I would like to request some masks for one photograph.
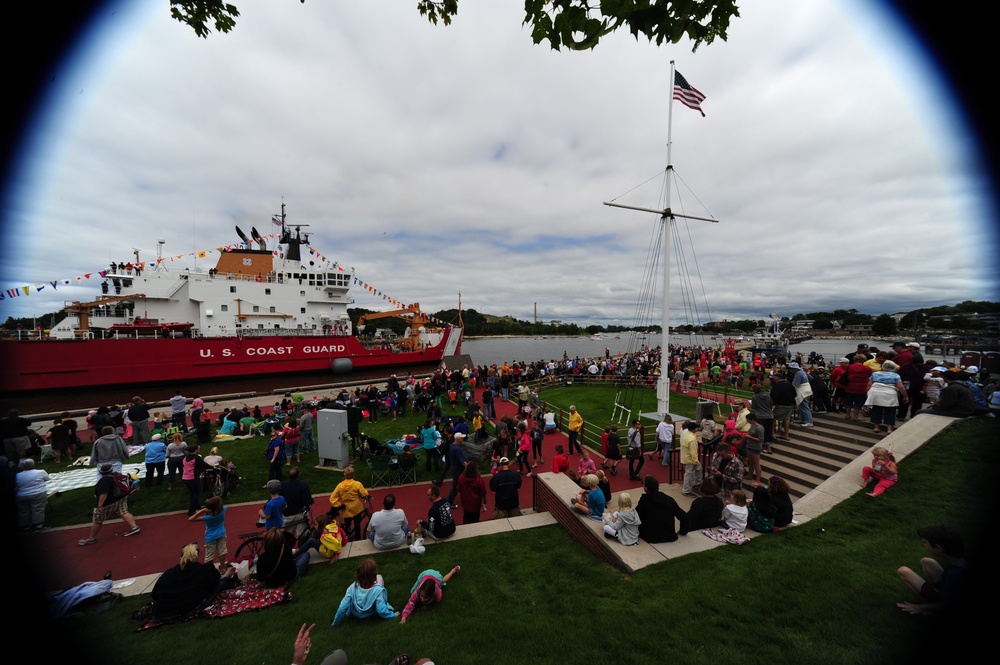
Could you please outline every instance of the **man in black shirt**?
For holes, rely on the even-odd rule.
[[[508,457],[502,457],[499,462],[501,467],[500,471],[493,475],[490,481],[490,489],[495,492],[495,508],[494,519],[500,519],[520,516],[521,512],[519,508],[519,496],[518,491],[522,484],[522,478],[521,474],[509,468],[509,461]]]
[[[659,491],[659,483],[651,474],[644,477],[644,493],[636,505],[636,511],[641,521],[639,528],[640,537],[647,542],[652,543],[672,542],[677,540],[678,534],[675,528],[675,518],[680,522],[680,535],[686,535],[688,530],[687,514],[676,502],[673,498]]]
[[[282,512],[285,518],[284,527],[286,531],[297,537],[308,527],[311,520],[311,507],[314,502],[310,489],[307,483],[301,480],[299,467],[292,467],[288,473],[288,479],[281,483],[280,495],[286,500],[286,506]]]
[[[425,532],[440,540],[452,536],[456,530],[456,525],[452,515],[450,503],[445,499],[441,498],[439,488],[432,484],[427,491],[428,499],[432,502],[427,521],[422,520],[418,522]]]
[[[132,400],[132,405],[128,408],[127,414],[132,426],[133,437],[132,435],[133,445],[144,445],[149,442],[151,437],[148,424],[149,426],[150,413],[148,407],[141,397],[135,396]]]

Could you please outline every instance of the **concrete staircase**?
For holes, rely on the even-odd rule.
[[[814,414],[815,427],[805,428],[793,423],[790,431],[791,443],[778,438],[773,446],[775,455],[761,455],[762,481],[774,474],[782,477],[790,486],[792,495],[797,498],[803,496],[869,450],[872,446],[880,445],[887,437],[873,432],[870,424],[847,420],[843,414]]]

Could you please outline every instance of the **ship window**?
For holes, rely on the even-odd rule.
[[[306,312],[306,308],[304,307],[302,308],[300,308],[300,313],[305,314]]]
[[[264,329],[264,324],[258,324],[258,329]]]
[[[266,288],[265,291],[265,295],[271,295],[271,290],[270,288]]]
[[[306,294],[307,293],[303,290],[301,291],[300,292],[300,296],[303,296],[303,298]]]
[[[220,310],[223,311],[228,311],[228,305],[226,305],[224,304],[220,306]]]
[[[281,328],[280,324],[274,324],[274,328],[276,329],[280,329]]]
[[[236,286],[230,286],[230,292],[232,293],[236,293]]]
[[[255,313],[259,312],[259,306],[253,306],[252,311]]]
[[[275,313],[276,311],[276,310],[275,306],[271,306],[269,309],[270,314],[271,313]]]

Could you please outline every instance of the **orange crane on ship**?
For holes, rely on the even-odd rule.
[[[409,324],[409,335],[400,342],[400,346],[406,350],[420,350],[420,327],[427,328],[430,319],[420,311],[420,303],[414,303],[406,307],[394,310],[364,314],[359,318],[357,326],[358,330],[363,332],[366,322],[370,320],[390,317],[402,320]]]

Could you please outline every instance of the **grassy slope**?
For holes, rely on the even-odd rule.
[[[977,419],[959,423],[901,464],[901,482],[878,501],[859,493],[816,520],[740,547],[725,547],[652,566],[629,578],[592,558],[557,526],[460,541],[432,547],[420,558],[401,551],[378,556],[391,601],[399,610],[418,571],[431,566],[443,571],[460,562],[464,572],[447,588],[443,605],[420,611],[409,622],[349,621],[335,630],[328,625],[346,586],[353,580],[353,562],[314,566],[307,577],[293,586],[294,602],[263,612],[216,621],[201,620],[138,634],[127,617],[146,599],[124,600],[114,611],[70,622],[59,632],[86,636],[90,644],[114,645],[110,661],[137,663],[288,663],[294,633],[302,622],[315,622],[312,663],[334,648],[344,647],[354,663],[384,663],[402,650],[452,663],[557,663],[602,660],[618,663],[647,663],[659,658],[688,663],[748,662],[896,663],[911,655],[912,646],[938,637],[929,619],[905,615],[894,604],[909,597],[893,573],[900,564],[915,566],[924,552],[913,530],[921,524],[947,520],[966,534],[972,552],[983,551],[977,540],[982,531],[979,507],[994,503],[992,473],[1000,461],[997,420]]]

